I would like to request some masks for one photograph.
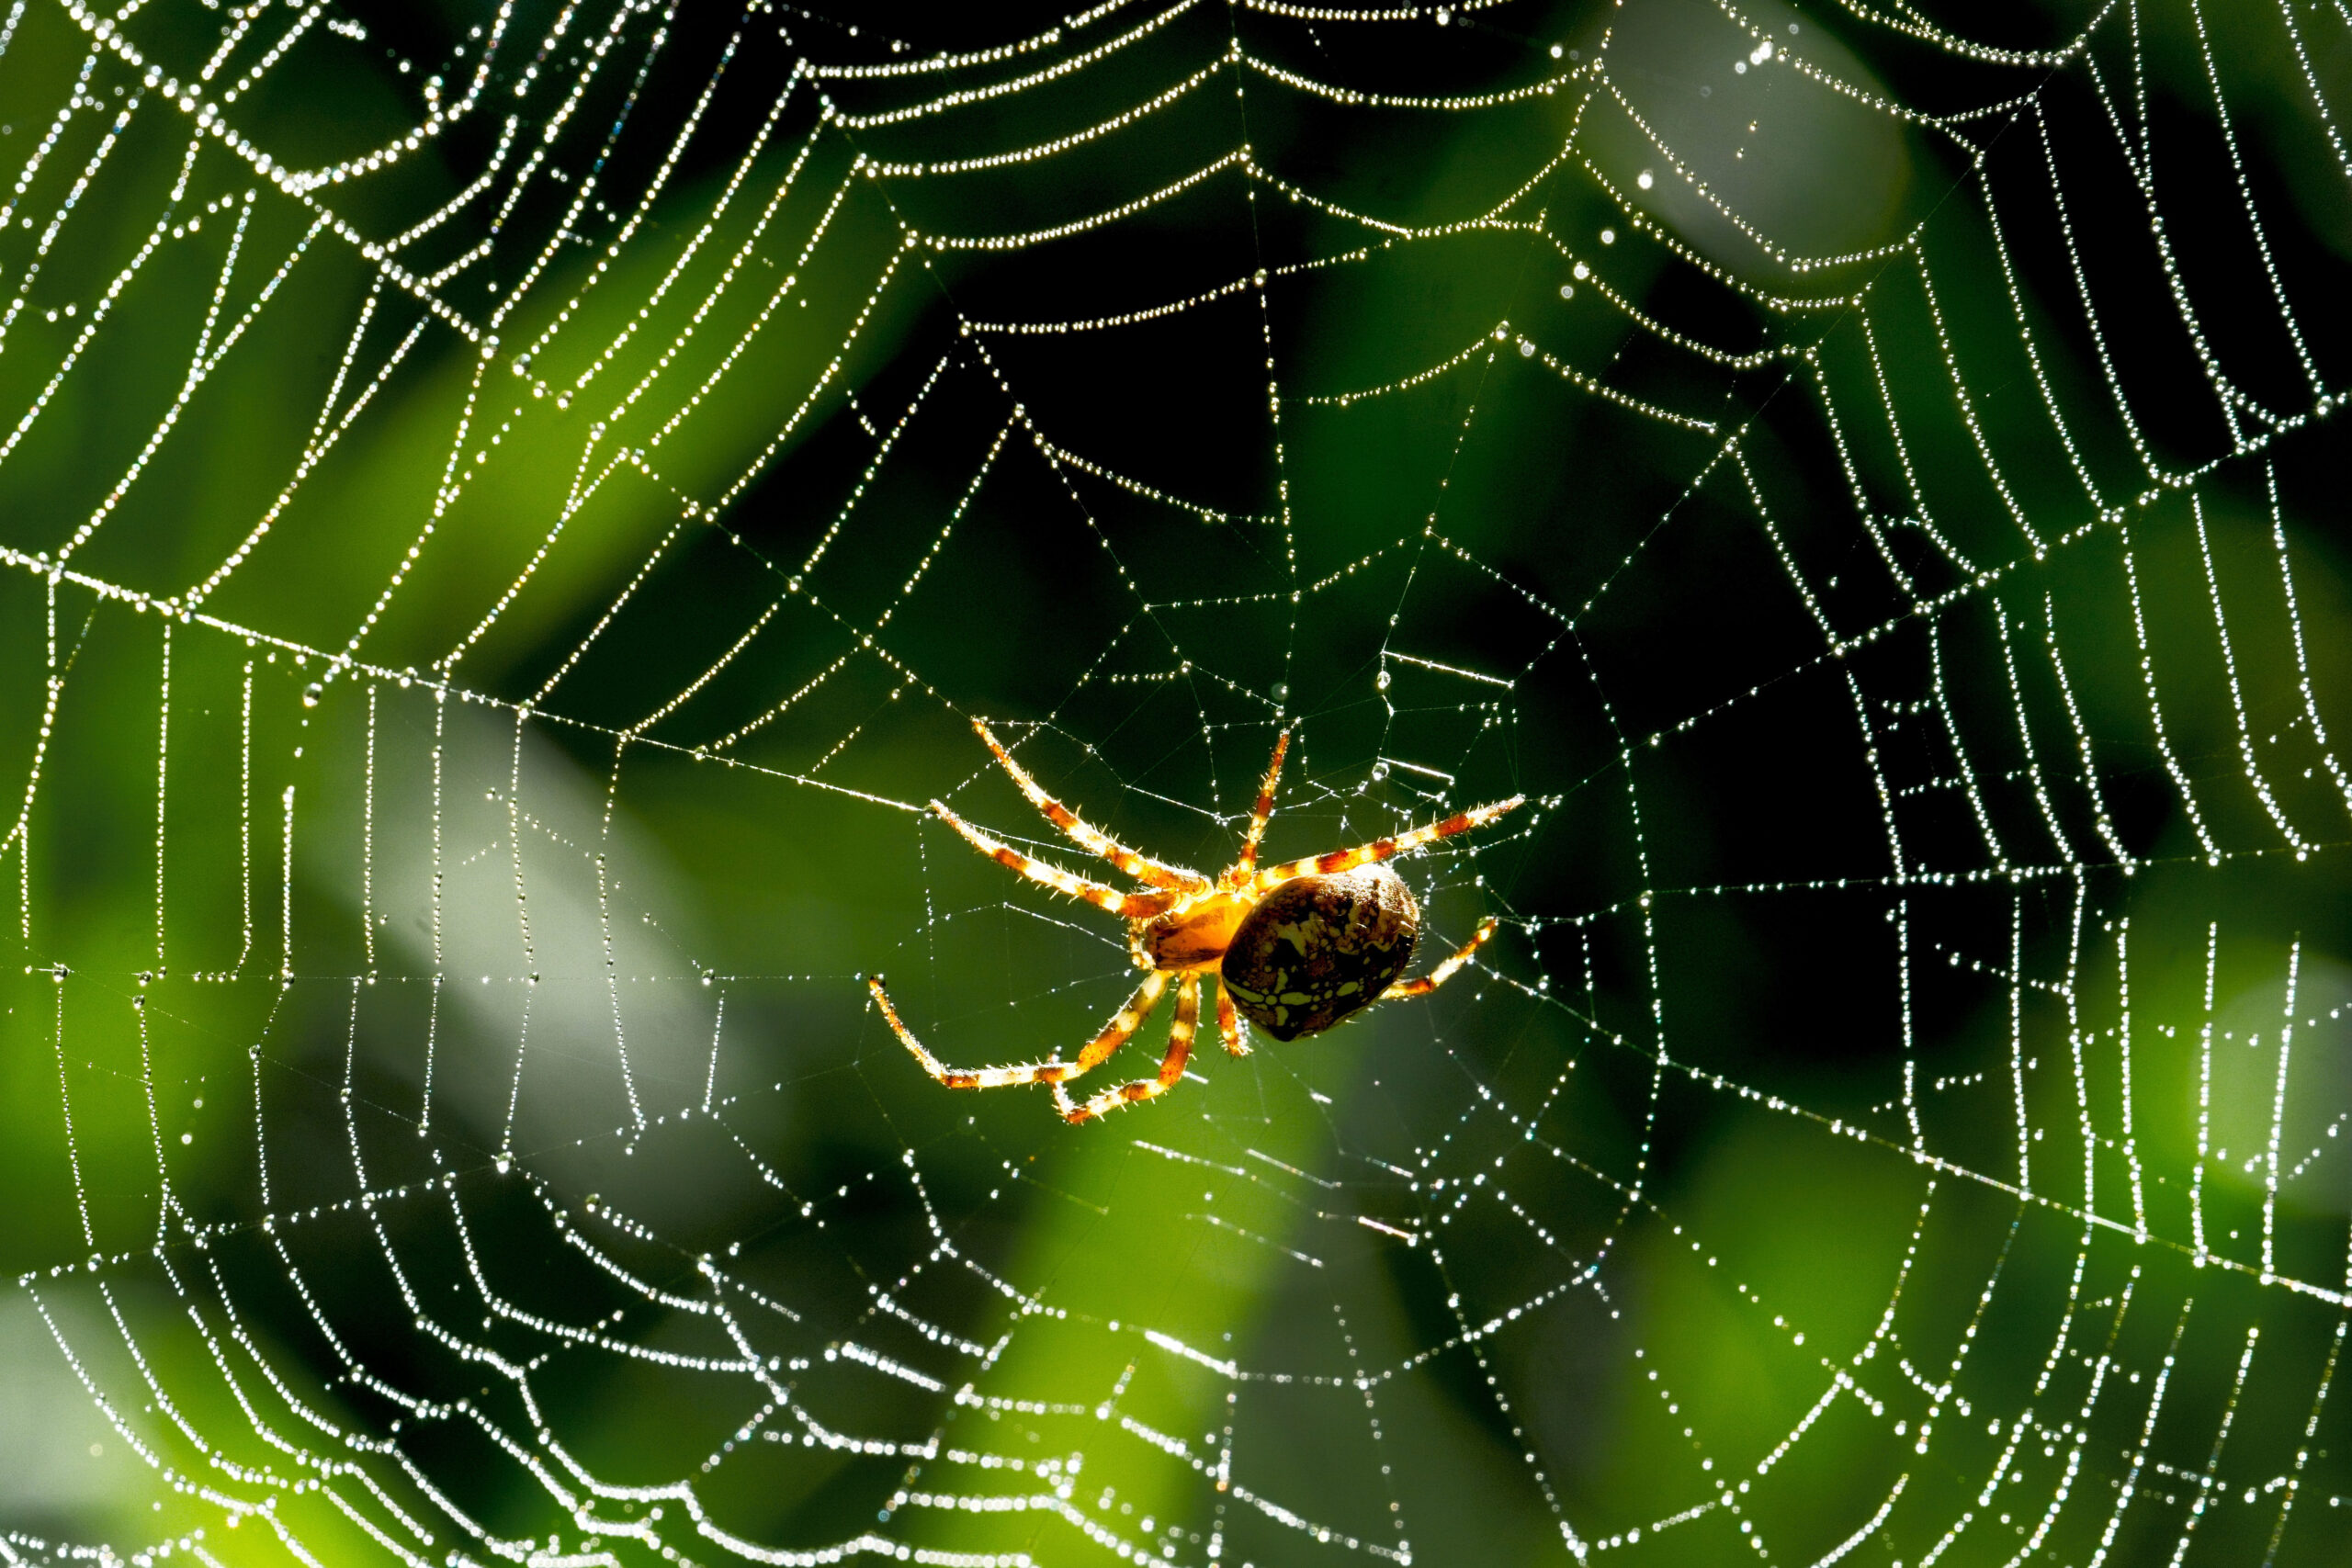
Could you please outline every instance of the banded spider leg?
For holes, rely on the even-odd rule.
[[[1155,1077],[1129,1082],[1098,1093],[1082,1103],[1073,1101],[1059,1080],[1053,1085],[1057,1108],[1068,1122],[1077,1124],[1100,1118],[1111,1111],[1163,1095],[1181,1082],[1195,1033],[1200,1004],[1200,978],[1197,973],[1186,972],[1179,979],[1177,1007],[1167,1050]]]
[[[1166,971],[1151,971],[1105,1027],[1080,1052],[1075,1062],[1048,1062],[970,1068],[949,1067],[931,1054],[904,1025],[888,998],[880,975],[868,976],[869,989],[885,1021],[923,1069],[940,1084],[950,1089],[988,1089],[1042,1083],[1058,1086],[1094,1068],[1132,1038],[1159,1002],[1171,976]]]

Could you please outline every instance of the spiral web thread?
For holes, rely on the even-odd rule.
[[[2301,939],[2234,952],[2233,874],[2292,892],[2340,854],[2352,790],[2329,730],[2284,464],[2322,446],[2343,389],[2314,318],[2335,282],[2273,244],[2285,158],[2340,212],[2351,14],[2283,0],[2229,18],[2188,0],[2083,17],[2040,49],[1972,41],[1907,5],[1789,23],[1725,2],[1693,80],[1767,80],[1894,127],[1945,171],[1929,200],[1845,254],[1811,253],[1749,217],[1619,74],[1607,15],[1116,2],[994,46],[936,53],[812,9],[754,5],[704,39],[673,6],[508,4],[447,56],[410,60],[356,11],[14,0],[1,21],[0,438],[12,665],[8,723],[23,784],[6,834],[16,1050],[40,1049],[49,1096],[41,1196],[66,1205],[16,1276],[28,1339],[96,1412],[86,1526],[0,1522],[9,1562],[1478,1562],[1384,1461],[1410,1393],[1442,1374],[1463,1383],[1545,1550],[1577,1562],[2324,1562],[2348,1532],[2343,1404],[2332,1393],[2351,1306],[2342,1137],[2346,991]],[[1120,1204],[1106,1223],[1233,1247],[1321,1302],[1329,1353],[1287,1359],[1068,1305],[1057,1280],[982,1241],[1026,1161],[977,1131],[905,1132],[895,1160],[817,1190],[763,1139],[763,1108],[816,1093],[928,1108],[911,1067],[862,1004],[861,962],[911,987],[910,1021],[950,1058],[1060,1028],[1110,996],[1125,954],[1111,925],[969,863],[924,811],[934,788],[1024,849],[1072,863],[971,747],[957,780],[893,782],[899,726],[953,736],[972,711],[951,656],[919,624],[989,633],[959,551],[1021,559],[989,496],[1016,468],[1061,500],[1091,649],[1055,673],[1060,698],[1007,739],[1091,813],[1156,810],[1216,841],[1243,820],[1295,660],[1371,592],[1387,619],[1351,700],[1376,714],[1376,756],[1346,777],[1298,766],[1285,806],[1347,843],[1521,787],[1521,818],[1406,866],[1433,910],[1492,910],[1505,937],[1405,1026],[1444,1075],[1420,1082],[1412,1130],[1384,1148],[1341,1132],[1328,1093],[1264,1050],[1094,1132],[1207,1206]],[[1291,432],[1437,393],[1453,456],[1517,400],[1573,396],[1645,439],[1678,442],[1680,484],[1566,596],[1471,540],[1442,484],[1410,499],[1416,525],[1344,552],[1288,486]],[[703,964],[632,857],[641,769],[759,802],[772,831],[821,801],[906,852],[870,874],[920,911],[896,947],[739,975]],[[1876,1104],[1784,1089],[1679,1032],[1668,908],[1799,897],[1867,912],[1880,934],[1845,971],[1878,998]],[[1727,1269],[1736,1239],[1653,1189],[1653,1147],[1698,1102],[1790,1130],[1826,1173],[1852,1154],[1917,1201],[1859,1336],[1809,1332],[1798,1303]],[[1672,806],[1645,796],[1646,755],[1738,728],[1809,691],[1848,727],[1825,767],[1861,770],[1878,817],[1875,864],[1790,864],[1702,882],[1658,869]],[[1114,457],[1057,427],[1029,344],[1133,341],[1237,317],[1263,342],[1258,500],[1188,491],[1186,436]],[[1319,386],[1286,363],[1309,327],[1294,291],[1468,238],[1511,245],[1547,302],[1432,357]],[[1631,712],[1611,697],[1607,621],[1702,502],[1757,547],[1746,592],[1802,620],[1705,660],[1713,688]],[[1399,221],[1284,170],[1251,139],[1252,115],[1495,123],[1518,162],[1438,221]],[[1615,1494],[1538,1434],[1562,1401],[1513,1341],[1572,1308],[1614,1326],[1608,1375],[1656,1484]],[[1023,272],[1139,224],[1208,220],[1256,237],[1248,258],[1189,294],[1136,297],[1108,270],[1055,296],[972,288],[967,261]],[[242,356],[284,365],[304,404],[254,414],[260,502],[218,539],[156,491]],[[329,164],[292,164],[246,117],[283,77],[365,68],[404,94],[413,120]],[[1725,1305],[1735,1333],[1806,1387],[1763,1442],[1720,1438],[1706,1370],[1646,1315],[1677,1292]],[[347,607],[295,604],[273,557],[324,559],[370,479],[335,476],[382,440],[431,479],[382,502],[400,538]],[[814,1538],[767,1535],[722,1498],[729,1470],[875,1462],[872,1522]],[[566,1389],[689,1384],[727,1430],[650,1474]],[[175,355],[172,375],[118,386],[85,492],[25,475],[125,340]],[[626,1176],[588,1188],[593,1164],[723,1169],[757,1196],[711,1227],[633,1212]],[[1572,775],[1510,775],[1525,693],[1583,690],[1605,743]],[[958,920],[1080,950],[1083,971],[951,998]],[[1543,887],[1481,874],[1583,814],[1616,842],[1624,880]],[[1973,73],[1967,102],[1923,108],[1816,52],[1827,30]],[[75,924],[75,860],[101,829],[153,889],[136,940]],[[1187,715],[1212,797],[1180,799],[1136,752],[1096,745],[1104,714]],[[2207,886],[2186,970],[2134,967],[2134,891],[2168,874]],[[1472,35],[1492,79],[1359,85],[1327,44],[1388,51]],[[1253,1433],[1270,1401],[1353,1430],[1345,1484],[1320,1492]],[[1650,314],[1630,277],[1665,269],[1740,301],[1761,332],[1736,343]],[[1836,455],[1846,512],[1815,515],[1767,438],[1771,419],[1804,423]],[[1774,1513],[1830,1441],[1883,1466],[1837,1517]],[[2188,177],[2150,105],[2160,50],[2193,63],[2207,138]],[[76,746],[137,769],[144,838],[59,779]],[[1632,1071],[1623,1147],[1584,1146],[1566,1111],[1595,1072]],[[1448,1316],[1373,1330],[1378,1268],[1427,1272]],[[560,615],[498,650],[599,531],[624,541]],[[622,671],[600,658],[661,606],[677,621],[678,670]],[[2163,282],[2161,310],[2113,305],[2090,250],[2130,246]],[[587,1281],[550,1294],[479,1216],[498,1208]],[[2196,1095],[2193,1158],[2143,1149],[2143,1118]],[[763,534],[744,510],[809,469],[810,521]],[[1967,1002],[2007,1026],[1930,1060],[1919,1037]],[[2067,259],[2075,293],[2030,304],[2016,246]],[[2125,340],[2169,334],[2188,384],[2142,385]],[[703,605],[670,573],[708,551],[749,588]],[[1091,148],[1142,150],[1055,208],[1056,173]],[[1748,248],[1709,250],[1656,214],[1675,192]],[[740,1021],[781,994],[820,1065]],[[465,569],[433,574],[492,507],[521,515]],[[2184,225],[2227,228],[2236,273],[2182,260]],[[1990,1202],[1997,1247],[1949,1257],[1935,1238]],[[2254,1061],[2256,1147],[2224,1145],[2234,1083]],[[2039,1370],[2022,1387],[1979,1370],[1997,1330]],[[1554,1049],[1497,1061],[1482,1043],[1538,1019]],[[1442,634],[1418,615],[1428,583],[1479,608]],[[319,1258],[373,1259],[361,1297],[318,1279]],[[1030,1341],[1102,1361],[1064,1380],[1022,1359]],[[2092,193],[2142,216],[2120,235],[2072,217]],[[2004,289],[1963,302],[1939,286],[1987,258]],[[947,477],[925,506],[885,503],[904,469]],[[2198,440],[2152,434],[2147,410],[2194,403]],[[999,181],[944,227],[929,192]],[[2176,739],[2220,713],[2228,744],[2199,753]],[[738,1267],[741,1244],[786,1236],[781,1262]],[[904,1234],[862,1226],[871,1202],[919,1218]],[[1935,362],[1932,411],[1894,362]],[[456,164],[449,188],[408,177],[428,157]]]

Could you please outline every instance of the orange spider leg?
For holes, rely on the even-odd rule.
[[[1081,1104],[1071,1100],[1058,1080],[1053,1086],[1057,1111],[1073,1125],[1096,1119],[1117,1108],[1161,1095],[1181,1082],[1196,1029],[1200,1004],[1200,981],[1197,974],[1186,973],[1180,979],[1176,1012],[1170,1032],[1169,1046],[1155,1077],[1126,1083],[1098,1093]]]
[[[925,1071],[943,1086],[953,1089],[988,1089],[1041,1083],[1058,1085],[1098,1066],[1134,1035],[1159,1000],[1170,977],[1165,972],[1149,972],[1125,1005],[1072,1063],[1050,1062],[967,1069],[946,1066],[928,1052],[901,1021],[888,999],[880,975],[868,977],[869,988],[884,1019]]]
[[[1430,843],[1481,826],[1498,818],[1523,804],[1526,797],[1521,795],[1476,807],[1400,835],[1379,839],[1356,847],[1287,863],[1259,872],[1250,882],[1251,890],[1262,893],[1280,884],[1306,874],[1333,874],[1387,859]]]
[[[1216,1020],[1225,1049],[1237,1058],[1251,1053],[1243,1034],[1238,1013],[1221,976],[1217,982],[1216,1000]]]
[[[1484,920],[1469,941],[1425,976],[1396,983],[1382,994],[1381,1000],[1417,998],[1432,992],[1469,962],[1476,953],[1491,938],[1498,927],[1497,919],[1490,917]]]
[[[1275,792],[1291,736],[1286,729],[1278,736],[1268,768],[1254,805],[1250,825],[1236,861],[1220,880],[1220,886],[1228,890],[1238,889],[1247,883],[1254,868],[1262,836],[1274,808]]]
[[[1021,875],[1129,919],[1148,918],[1166,912],[1185,896],[1175,888],[1147,894],[1126,893],[1110,886],[1083,880],[1057,867],[1023,854],[968,824],[940,801],[932,801],[931,808],[977,849]]]
[[[1153,861],[1117,842],[1072,813],[1044,791],[999,742],[985,722],[975,718],[972,726],[1009,775],[1033,805],[1068,836],[1082,847],[1114,864],[1126,874],[1155,886],[1192,892],[1205,891],[1211,885],[1208,879],[1192,872]]]

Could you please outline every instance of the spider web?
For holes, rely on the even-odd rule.
[[[421,7],[13,0],[0,16],[0,543],[9,881],[0,1554],[11,1562],[2313,1562],[2346,1561],[2351,937],[2345,930],[2341,513],[2346,8],[2154,0],[1943,22],[1918,6],[1117,4],[1040,21],[601,3]],[[940,1056],[976,1065],[1072,1050],[1133,985],[1118,922],[1011,879],[928,814],[932,797],[1034,853],[1078,865],[970,735],[979,716],[1057,795],[1146,852],[1214,868],[1229,857],[1274,735],[1295,734],[1270,855],[1316,852],[1523,790],[1525,810],[1401,863],[1439,953],[1492,914],[1502,934],[1444,989],[1295,1046],[1199,1055],[1179,1093],[1089,1129],[1064,1129],[1038,1092],[953,1096],[918,1073],[865,999],[874,970]]]

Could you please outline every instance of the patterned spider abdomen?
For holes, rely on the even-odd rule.
[[[1376,1000],[1407,967],[1416,944],[1419,908],[1403,881],[1385,865],[1373,864],[1338,874],[1302,876],[1283,884],[1261,899],[1242,921],[1222,960],[1221,974],[1238,1010],[1274,1039],[1286,1042],[1327,1029]]]

